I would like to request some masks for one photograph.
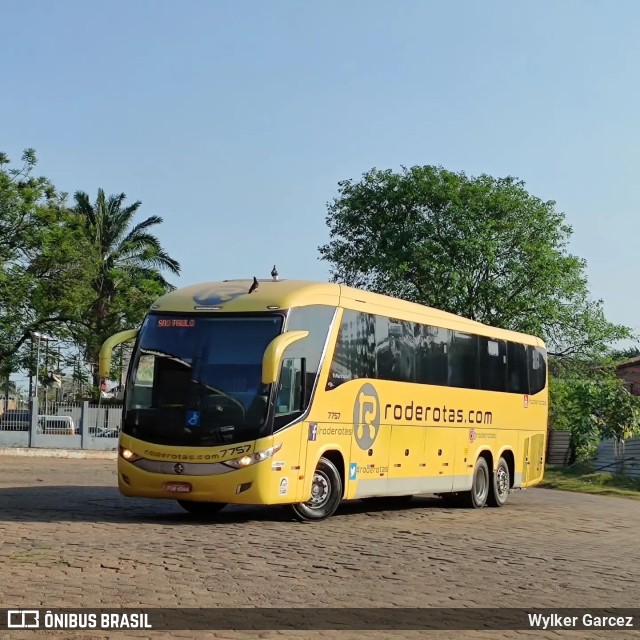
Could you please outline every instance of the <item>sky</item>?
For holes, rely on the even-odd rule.
[[[607,318],[640,331],[639,248],[640,51],[640,4],[634,0],[541,0],[537,2],[393,0],[292,1],[218,0],[103,2],[34,0],[25,3],[1,2],[0,51],[3,68],[0,93],[0,150],[16,159],[27,146],[37,149],[39,172],[64,191],[126,193],[130,202],[141,200],[140,219],[159,214],[165,221],[155,230],[166,250],[183,265],[176,286],[229,278],[268,277],[274,262],[283,278],[327,280],[330,265],[319,260],[317,247],[327,242],[326,205],[336,196],[339,180],[357,179],[367,170],[431,164],[466,173],[519,177],[534,196],[555,201],[574,231],[569,251],[586,259],[592,297],[604,300]]]

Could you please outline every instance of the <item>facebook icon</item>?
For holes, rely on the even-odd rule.
[[[318,427],[317,423],[310,423],[309,425],[309,429],[308,440],[311,441],[317,441]]]

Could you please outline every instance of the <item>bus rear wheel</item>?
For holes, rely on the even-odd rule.
[[[505,459],[501,457],[499,461],[495,472],[493,476],[488,499],[488,504],[493,507],[502,507],[507,501],[510,490],[510,477],[509,468]]]
[[[319,461],[312,480],[311,496],[308,501],[291,505],[294,516],[298,519],[304,521],[316,521],[324,519],[332,515],[337,509],[341,502],[343,489],[341,476],[334,464],[329,459],[322,457]]]
[[[210,516],[216,514],[226,506],[226,503],[206,502],[198,502],[182,500],[177,500],[178,504],[189,513],[200,516]]]

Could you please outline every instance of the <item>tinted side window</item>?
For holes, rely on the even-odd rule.
[[[544,389],[546,385],[546,354],[545,350],[539,347],[528,346],[528,353],[529,374],[530,392],[532,394],[538,393]]]
[[[347,310],[344,311],[327,384],[327,389],[332,389],[347,381],[360,378],[374,378],[376,365],[375,348],[375,315]]]
[[[528,372],[527,351],[526,346],[518,343],[508,342],[507,347],[508,379],[508,391],[514,393],[529,394]]]
[[[506,392],[507,384],[507,360],[506,343],[502,340],[493,340],[480,336],[479,341],[480,371],[480,388],[485,390]]]
[[[376,355],[377,375],[379,379],[407,382],[413,382],[415,378],[415,364],[416,340],[414,334],[414,324],[410,322],[377,316],[376,321]]]
[[[285,356],[305,358],[305,409],[309,404],[319,368],[329,329],[335,313],[335,308],[323,305],[310,306],[291,309],[287,323],[287,331],[305,330],[309,332],[309,336],[291,345],[286,351]]]
[[[452,332],[451,344],[448,361],[449,365],[449,386],[467,388],[473,389],[478,388],[478,356],[477,349],[478,341],[477,336],[459,332]]]
[[[422,325],[418,325],[419,329],[416,364],[416,381],[420,383],[446,386],[448,382],[448,357],[449,333],[447,329]]]
[[[399,354],[398,379],[405,382],[414,382],[416,377],[415,372],[416,362],[417,340],[415,334],[415,324],[408,321],[391,319],[389,327],[390,332],[396,334]]]
[[[395,355],[393,347],[393,341],[389,334],[389,318],[376,315],[375,341],[376,339],[375,350],[377,378],[390,380],[394,379],[395,359]]]

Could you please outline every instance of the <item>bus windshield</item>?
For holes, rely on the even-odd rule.
[[[284,316],[220,317],[149,315],[142,326],[128,384],[123,426],[123,432],[149,442],[171,445],[212,446],[242,442],[264,435],[270,387],[261,383],[262,359],[267,345],[281,332]]]

